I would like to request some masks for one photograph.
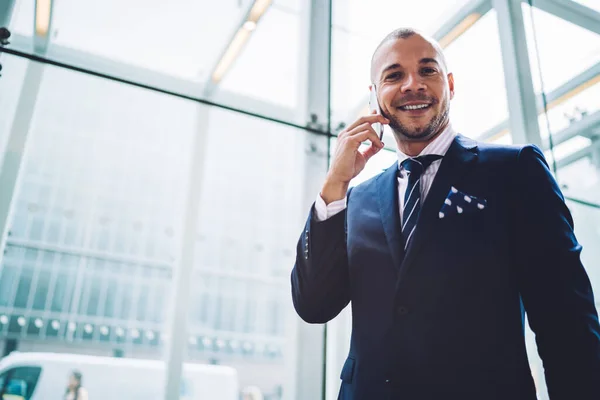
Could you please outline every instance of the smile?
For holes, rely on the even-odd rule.
[[[404,110],[420,110],[429,108],[432,105],[430,104],[413,104],[411,105],[407,105],[399,107],[399,109]]]

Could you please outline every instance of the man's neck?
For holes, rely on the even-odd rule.
[[[419,155],[426,147],[443,133],[447,128],[449,124],[447,122],[436,134],[426,140],[422,141],[414,141],[402,140],[397,138],[397,145],[399,150],[406,155],[410,157],[415,157]]]

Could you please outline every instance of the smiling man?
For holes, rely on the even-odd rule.
[[[353,323],[350,351],[341,373],[340,400],[396,399],[419,400],[536,400],[536,391],[527,359],[524,334],[526,311],[542,359],[551,400],[600,400],[600,328],[591,285],[580,259],[581,248],[574,235],[572,217],[540,151],[536,146],[502,146],[479,143],[453,131],[449,118],[449,107],[456,87],[438,43],[411,29],[400,29],[387,36],[373,54],[371,79],[382,114],[359,118],[339,135],[331,167],[310,213],[298,244],[296,262],[291,275],[293,303],[299,316],[309,323],[326,323],[351,302]],[[349,190],[349,183],[384,146],[371,125],[376,122],[390,125],[397,144],[398,161],[381,174]],[[363,152],[358,147],[367,139],[372,144]]]

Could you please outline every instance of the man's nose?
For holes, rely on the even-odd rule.
[[[409,92],[424,91],[426,88],[420,76],[416,74],[409,74],[406,79],[402,87],[402,92]]]

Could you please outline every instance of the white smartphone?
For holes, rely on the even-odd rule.
[[[371,111],[376,111],[377,114],[381,115],[381,111],[378,103],[377,94],[376,88],[374,84],[371,87],[369,105]],[[379,134],[379,139],[382,140],[384,129],[384,125],[380,123],[375,123],[371,125],[375,131]]]

